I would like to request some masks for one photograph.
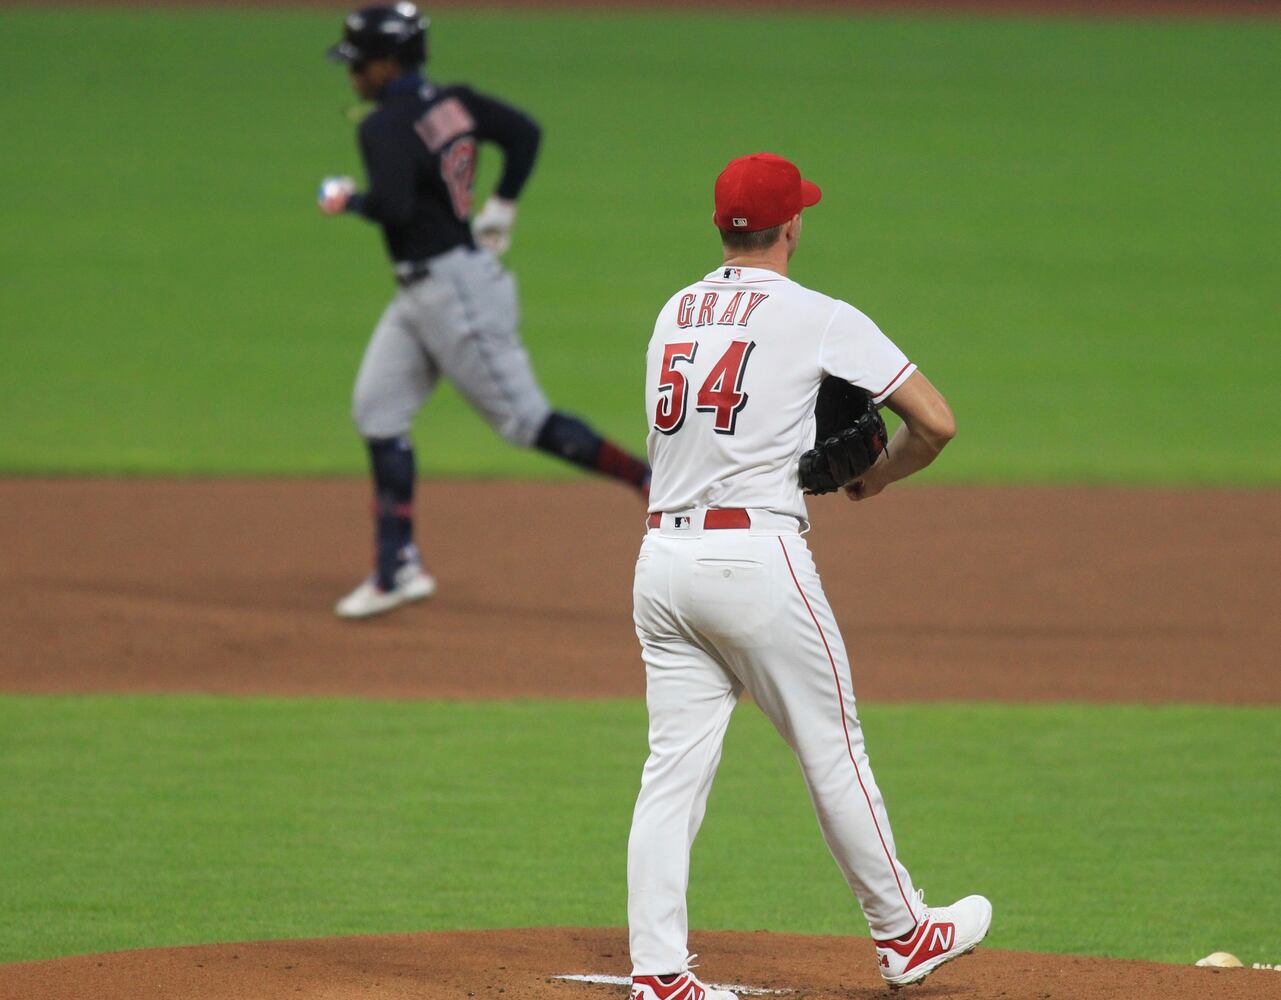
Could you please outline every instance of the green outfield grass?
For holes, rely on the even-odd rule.
[[[1266,23],[659,14],[611,15],[444,11],[434,19],[434,68],[441,80],[462,78],[527,106],[546,126],[545,154],[523,202],[512,263],[523,284],[526,336],[551,397],[637,448],[643,440],[642,353],[654,313],[669,293],[718,262],[709,220],[711,178],[730,156],[762,147],[791,154],[827,192],[809,216],[796,277],[859,304],[915,357],[955,404],[962,435],[931,476],[950,481],[1109,481],[1258,484],[1281,483],[1281,364],[1275,290],[1281,259],[1278,193],[1281,24]],[[321,219],[312,202],[320,175],[358,169],[343,74],[319,57],[339,28],[337,15],[285,12],[80,12],[8,9],[0,12],[0,57],[11,85],[2,88],[4,224],[0,228],[0,470],[24,472],[313,473],[362,471],[365,458],[347,419],[348,391],[367,333],[391,290],[375,231],[353,219]],[[508,448],[446,391],[418,425],[423,465],[429,474],[563,474],[553,462]]]
[[[115,949],[248,939],[525,925],[624,925],[625,845],[645,744],[644,707],[636,702],[469,704],[240,700],[206,698],[0,697],[0,962]],[[989,942],[997,947],[1187,962],[1219,947],[1253,960],[1272,960],[1281,907],[1277,894],[1281,773],[1277,710],[1109,707],[876,706],[864,709],[870,752],[890,809],[901,855],[935,903],[975,890],[991,895],[997,915]],[[754,707],[743,707],[735,719],[692,869],[691,922],[695,927],[866,934],[864,925],[821,841],[794,760]]]

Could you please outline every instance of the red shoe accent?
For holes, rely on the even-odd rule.
[[[910,934],[893,939],[874,941],[876,947],[891,950],[904,957],[909,957],[918,942],[922,933],[928,925],[928,919],[919,922]]]
[[[705,991],[699,982],[687,972],[678,976],[670,983],[664,983],[659,976],[633,976],[633,997],[637,994],[635,987],[639,985],[649,986],[660,1000],[704,1000]]]
[[[875,942],[876,947],[893,951],[902,957],[910,958],[902,972],[910,971],[924,962],[943,954],[954,946],[956,938],[956,928],[954,922],[933,922],[927,916],[906,941],[902,938]],[[887,965],[883,955],[882,965]]]

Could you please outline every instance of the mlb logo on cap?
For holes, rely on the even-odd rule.
[[[769,153],[756,153],[732,160],[717,178],[715,185],[715,206],[714,223],[719,229],[752,232],[771,228],[786,222],[805,208],[817,204],[821,198],[821,189],[811,182],[803,179],[798,168],[785,158]]]

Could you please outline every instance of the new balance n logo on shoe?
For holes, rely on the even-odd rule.
[[[909,952],[910,956],[906,966],[907,971],[911,969],[948,951],[955,944],[955,923],[934,923],[927,920],[909,943],[909,947],[919,945],[913,953]]]
[[[952,922],[936,922],[928,915],[914,931],[895,940],[877,942],[879,964],[884,969],[889,967],[891,952],[904,959],[903,972],[908,972],[944,954],[953,948],[956,942],[956,925]]]
[[[955,938],[955,924],[942,924],[933,927],[928,947],[928,951],[935,953],[951,948]]]

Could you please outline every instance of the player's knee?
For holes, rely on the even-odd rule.
[[[525,447],[528,443],[520,420],[514,416],[508,415],[492,424],[493,428],[497,434],[510,444],[520,447]]]
[[[387,406],[387,401],[370,392],[362,392],[359,386],[353,396],[351,411],[352,420],[359,434],[366,439],[395,438],[408,433],[410,426],[410,418]]]
[[[491,425],[497,434],[512,445],[523,448],[534,446],[546,419],[544,412],[507,412],[491,419]]]
[[[376,438],[382,436],[372,432],[371,427],[375,413],[375,400],[372,394],[365,392],[358,383],[352,397],[351,408],[351,418],[358,432],[365,438]]]

